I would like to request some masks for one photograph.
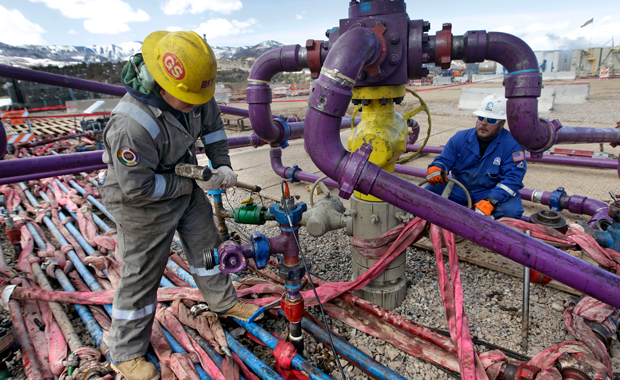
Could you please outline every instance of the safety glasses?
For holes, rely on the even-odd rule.
[[[480,116],[478,116],[478,120],[482,122],[483,121],[486,119],[486,122],[489,124],[496,124],[501,120],[492,118],[487,118]]]

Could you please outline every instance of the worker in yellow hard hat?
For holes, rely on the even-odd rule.
[[[128,92],[113,111],[104,133],[104,162],[108,164],[108,173],[103,189],[105,205],[115,218],[118,234],[118,255],[123,264],[114,298],[109,343],[111,361],[114,369],[130,380],[149,380],[161,378],[155,366],[144,359],[149,342],[157,304],[156,292],[168,260],[171,244],[176,231],[179,236],[194,279],[211,312],[247,320],[259,308],[240,301],[228,275],[222,274],[218,268],[206,270],[202,252],[219,246],[221,239],[214,223],[212,207],[203,190],[232,187],[237,181],[231,166],[226,135],[218,106],[213,96],[217,64],[212,49],[198,34],[185,31],[172,32],[158,31],[149,35],[143,42],[142,53],[131,57],[122,72],[122,81]],[[175,175],[174,168],[177,163],[197,164],[195,144],[199,138],[203,141],[205,152],[218,173],[200,187],[195,180]]]

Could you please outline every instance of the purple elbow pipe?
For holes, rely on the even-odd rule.
[[[323,71],[314,85],[308,102],[310,106],[306,115],[306,149],[313,161],[323,172],[339,182],[342,195],[349,196],[354,189],[365,194],[370,194],[480,245],[499,253],[510,259],[544,274],[615,307],[620,308],[618,293],[620,287],[620,277],[593,266],[561,251],[463,207],[382,170],[378,165],[368,162],[369,153],[367,144],[353,154],[346,152],[338,137],[338,125],[351,96],[351,92],[345,82],[330,81]],[[375,48],[372,41],[362,28],[355,28],[342,35],[331,48],[323,67],[336,70],[350,78],[354,78]]]
[[[248,87],[246,93],[246,100],[248,104],[249,117],[252,124],[253,128],[260,138],[272,144],[281,142],[286,139],[286,132],[283,125],[277,121],[273,120],[271,110],[272,94],[269,82],[274,75],[281,72],[290,72],[299,71],[307,65],[304,52],[299,45],[290,45],[271,50],[261,55],[252,67],[248,79]]]
[[[271,163],[272,168],[276,174],[285,179],[290,179],[291,171],[292,169],[295,180],[313,183],[321,177],[321,175],[304,172],[298,169],[296,170],[290,167],[287,167],[282,164],[282,150],[279,148],[272,148],[270,152]],[[333,180],[328,178],[323,181],[327,186],[334,188],[338,188],[338,183]]]

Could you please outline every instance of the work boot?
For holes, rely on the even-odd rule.
[[[112,368],[118,373],[122,374],[127,380],[160,380],[160,373],[152,363],[146,361],[144,357],[139,357],[137,358],[122,362],[119,365],[111,364]]]
[[[243,321],[248,321],[250,317],[258,311],[260,307],[256,305],[250,304],[242,301],[238,301],[234,306],[225,312],[218,315],[223,318],[226,317],[234,317],[239,319]],[[262,314],[256,318],[255,321],[260,319],[264,316]]]

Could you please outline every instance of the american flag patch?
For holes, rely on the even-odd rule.
[[[512,153],[512,157],[514,162],[519,162],[524,160],[525,158],[524,151],[517,151],[519,152],[514,152]]]

